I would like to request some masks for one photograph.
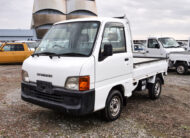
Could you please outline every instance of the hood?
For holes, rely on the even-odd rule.
[[[36,83],[38,79],[39,80],[42,81],[51,82],[54,86],[63,87],[65,86],[65,82],[68,77],[75,76],[79,76],[80,74],[81,69],[84,63],[87,62],[88,58],[86,57],[63,57],[57,58],[59,57],[54,57],[51,59],[50,60],[49,56],[42,56],[38,57],[36,56],[34,57],[30,57],[26,60],[24,61],[22,69],[28,72],[30,82],[32,82]]]
[[[174,52],[184,52],[185,51],[184,48],[165,48],[167,54]]]

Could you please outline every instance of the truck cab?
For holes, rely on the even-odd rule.
[[[151,37],[147,39],[146,46],[144,50],[144,51],[139,52],[137,51],[136,50],[135,55],[139,56],[150,57],[154,56],[155,57],[167,57],[168,54],[174,52],[183,52],[185,51],[184,48],[180,47],[180,46],[174,38],[168,37]]]
[[[164,84],[164,76],[167,75],[167,70],[168,64],[166,58],[133,58],[132,47],[132,40],[129,22],[127,19],[103,18],[97,18],[77,19],[56,23],[52,27],[42,40],[39,46],[34,54],[24,61],[22,68],[22,92],[21,96],[24,101],[28,102],[48,108],[79,116],[95,112],[101,110],[106,120],[111,121],[115,120],[120,117],[123,105],[126,105],[127,98],[131,97],[133,92],[148,89],[150,98],[154,100],[160,97],[162,85]]]
[[[28,47],[26,43],[3,43],[0,47],[0,64],[15,63],[21,63],[33,53],[35,51],[31,51]]]

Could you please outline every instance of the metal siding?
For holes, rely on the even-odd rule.
[[[64,14],[66,14],[66,0],[34,0],[34,4],[33,13],[35,13],[41,10],[48,9],[52,9],[57,10],[63,13]]]
[[[35,28],[38,38],[41,39],[47,31],[49,29],[45,29],[42,27],[46,27],[48,25],[53,25],[54,23],[68,19],[71,19],[89,17],[95,16],[97,15],[96,2],[91,0],[34,0],[33,16],[32,27]]]

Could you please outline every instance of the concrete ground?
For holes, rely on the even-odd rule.
[[[190,137],[190,75],[179,76],[174,72],[169,72],[169,74],[166,78],[166,83],[163,89],[162,94],[160,99],[153,101],[148,98],[147,91],[140,93],[136,93],[129,99],[126,107],[124,107],[121,117],[117,120],[109,123],[102,120],[100,114],[98,113],[93,114],[82,117],[74,117],[57,112],[24,102],[20,99],[21,65],[0,65],[0,137],[71,137],[145,137]]]

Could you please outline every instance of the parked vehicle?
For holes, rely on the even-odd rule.
[[[17,41],[17,43],[26,43],[29,48],[34,51],[36,50],[40,42],[41,41]]]
[[[134,51],[143,51],[144,49],[144,45],[140,43],[138,44],[134,44]]]
[[[187,46],[187,51],[190,51],[190,38],[189,38]]]
[[[115,120],[120,116],[123,105],[126,105],[127,98],[132,97],[132,91],[148,89],[150,98],[153,99],[159,99],[164,81],[164,77],[167,73],[168,63],[166,58],[133,58],[132,49],[132,40],[129,23],[126,19],[102,18],[88,18],[86,19],[79,19],[66,21],[55,24],[41,41],[39,47],[33,55],[24,61],[22,68],[22,99],[28,102],[52,109],[57,109],[70,114],[79,115],[84,115],[101,110],[106,120],[111,121]]]
[[[21,63],[27,58],[32,55],[34,51],[30,50],[27,45],[26,43],[3,43],[0,47],[0,64],[13,63]]]
[[[189,46],[187,41],[187,43],[184,41],[178,41],[178,43],[181,47],[185,49],[185,51],[189,51]]]
[[[169,66],[167,66],[171,69],[175,69],[177,73],[182,75],[187,73],[189,68],[190,68],[190,52],[185,51],[185,49],[180,46],[179,45],[176,41],[175,39],[168,37],[159,37],[161,38],[151,37],[153,38],[148,38],[145,50],[142,52],[143,51],[137,52],[135,52],[134,55],[138,57],[168,57],[169,59]]]

